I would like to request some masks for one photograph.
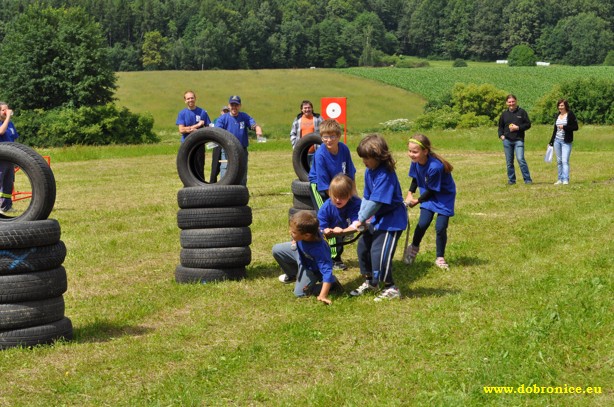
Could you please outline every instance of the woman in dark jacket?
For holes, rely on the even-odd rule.
[[[569,159],[572,149],[573,137],[574,131],[578,131],[578,122],[573,112],[569,110],[569,105],[567,99],[560,99],[557,104],[559,112],[555,117],[554,129],[552,135],[549,145],[553,146],[557,157],[558,179],[555,183],[555,185],[565,184],[569,184]]]

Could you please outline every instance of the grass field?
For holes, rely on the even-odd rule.
[[[176,195],[181,186],[175,166],[178,137],[153,146],[78,147],[40,151],[51,156],[59,194],[51,217],[59,220],[68,252],[64,265],[68,274],[66,314],[74,322],[75,340],[33,349],[11,349],[0,352],[0,406],[59,406],[298,405],[331,406],[480,405],[599,406],[612,405],[612,297],[614,185],[614,136],[611,128],[581,126],[571,157],[571,185],[555,187],[556,166],[542,161],[551,127],[537,125],[527,133],[527,159],[535,184],[507,187],[503,153],[492,128],[428,133],[438,151],[453,163],[458,192],[456,212],[450,223],[447,259],[452,269],[447,273],[434,267],[434,229],[428,231],[416,263],[410,267],[401,262],[399,249],[394,264],[395,279],[405,297],[399,301],[375,304],[372,296],[351,298],[346,294],[333,296],[333,306],[325,307],[314,299],[293,299],[292,288],[277,282],[279,271],[270,253],[272,244],[287,240],[287,212],[292,203],[290,184],[296,178],[286,137],[250,147],[249,205],[253,212],[252,261],[244,281],[201,285],[176,284],[173,279],[180,252]],[[385,133],[398,161],[397,171],[405,189],[409,186],[407,158],[404,153],[407,134]],[[347,292],[361,284],[354,245],[347,248],[343,258],[351,268],[338,274]],[[597,394],[547,394],[557,388],[563,389],[594,386]],[[488,394],[484,386],[509,386],[515,394]],[[517,393],[520,388],[544,387],[543,394]],[[142,109],[158,102],[141,91]],[[363,81],[348,75],[348,85],[361,88]],[[348,142],[353,153],[360,136],[355,133]],[[359,175],[365,169],[355,152],[353,156]],[[411,209],[410,220],[415,225],[419,210]],[[302,94],[288,95],[293,101],[302,99]],[[171,114],[182,107],[179,98]],[[362,175],[356,177],[362,191]]]
[[[477,63],[469,62],[469,67],[463,68],[452,68],[449,62],[444,63],[439,62],[428,68],[402,69],[380,68],[350,68],[342,71],[360,77],[378,80],[389,85],[395,86],[420,95],[427,99],[436,99],[451,89],[455,83],[492,84],[508,93],[513,93],[518,97],[519,105],[529,111],[539,99],[551,90],[553,85],[566,81],[589,77],[611,79],[614,75],[614,67],[608,66],[575,67],[571,66],[525,67],[511,67],[504,65]]]

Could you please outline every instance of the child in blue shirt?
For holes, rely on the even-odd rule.
[[[357,232],[356,223],[358,220],[358,213],[360,208],[361,200],[357,195],[356,188],[354,181],[344,174],[338,174],[332,179],[328,190],[330,198],[325,201],[318,212],[318,218],[322,232],[331,245],[331,255],[333,258],[333,266],[334,270],[342,270],[347,268],[340,259],[343,252],[343,245],[335,246],[343,241],[344,236]]]
[[[340,142],[342,130],[340,124],[333,119],[326,119],[320,125],[320,133],[323,143],[316,151],[314,155],[314,160],[309,172],[310,194],[314,208],[318,211],[329,197],[328,192],[331,180],[338,174],[346,174],[351,180],[355,179],[356,170],[352,160],[350,151],[346,145]],[[335,269],[346,269],[340,257],[335,250],[336,239],[329,240],[331,247]]]
[[[314,154],[314,161],[309,172],[310,191],[315,208],[319,209],[328,197],[328,193],[329,185],[334,176],[341,173],[346,175],[354,181],[356,170],[352,161],[350,152],[347,146],[339,141],[342,131],[340,124],[333,119],[326,119],[320,125],[320,134],[325,148],[319,147]]]
[[[289,222],[292,241],[278,244],[273,247],[272,252],[273,256],[285,273],[278,278],[286,284],[296,280],[294,291],[295,296],[302,297],[313,295],[317,295],[317,300],[329,305],[333,302],[328,297],[331,288],[340,285],[333,274],[330,248],[321,234],[318,219],[311,211],[299,211],[291,217]],[[322,284],[318,284],[321,280]]]
[[[392,262],[398,241],[406,227],[408,221],[400,184],[395,171],[396,164],[384,138],[377,134],[370,134],[362,139],[357,149],[358,154],[366,165],[364,192],[357,227],[364,226],[365,230],[357,245],[358,257],[361,274],[365,277],[365,282],[349,294],[353,296],[359,296],[368,291],[376,291],[379,287],[379,282],[384,284],[383,290],[374,300],[378,301],[401,298],[400,290],[395,286],[392,274]]]
[[[405,199],[407,206],[412,207],[420,203],[420,217],[413,236],[412,243],[409,248],[406,261],[411,264],[415,259],[418,253],[421,241],[436,213],[437,217],[435,228],[436,232],[436,266],[448,270],[449,266],[444,258],[447,241],[447,230],[449,218],[454,215],[454,208],[456,193],[456,186],[451,174],[453,167],[450,163],[432,150],[430,140],[422,134],[416,134],[409,139],[408,148],[408,155],[412,161],[409,171],[409,175],[412,179],[412,184]],[[421,196],[417,199],[412,196],[419,186]]]

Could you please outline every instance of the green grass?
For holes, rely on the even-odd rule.
[[[289,186],[294,178],[288,139],[289,128],[299,102],[308,97],[318,104],[321,96],[348,96],[349,148],[354,152],[361,133],[379,128],[380,121],[418,115],[425,100],[410,93],[448,80],[459,71],[468,76],[474,67],[446,70],[443,62],[425,70],[368,70],[384,81],[386,72],[405,71],[403,90],[333,70],[235,71],[121,73],[117,102],[139,112],[151,111],[163,141],[157,145],[90,147],[39,150],[51,157],[58,193],[52,217],[59,220],[69,253],[64,264],[69,278],[65,313],[74,323],[75,340],[32,349],[11,349],[0,352],[0,406],[283,405],[443,405],[556,405],[599,406],[612,404],[612,237],[614,136],[611,127],[581,126],[571,157],[572,184],[555,188],[556,165],[542,162],[551,127],[535,126],[527,133],[527,158],[535,185],[507,187],[503,153],[494,128],[428,132],[436,150],[455,164],[454,176],[458,187],[457,214],[450,222],[447,258],[452,270],[444,272],[435,267],[434,229],[428,231],[416,263],[410,267],[400,262],[400,247],[394,265],[395,278],[404,296],[402,301],[378,304],[367,298],[336,295],[330,308],[312,299],[294,300],[291,288],[276,281],[280,271],[271,256],[271,245],[288,239],[287,212],[293,201]],[[250,145],[250,203],[253,213],[252,261],[244,281],[201,285],[175,284],[174,275],[180,252],[176,194],[182,186],[174,168],[179,141],[174,124],[186,88],[194,88],[203,107],[214,113],[230,94],[240,93],[247,111],[264,124],[270,142]],[[483,386],[533,386],[601,386],[601,395],[484,394]],[[385,133],[398,161],[397,171],[404,189],[408,187],[405,133]],[[350,269],[338,274],[347,292],[360,284],[355,248],[350,245],[343,256]],[[521,102],[535,83],[516,79]],[[365,170],[360,159],[352,153],[360,175]],[[431,78],[409,76],[428,72],[439,72]],[[417,207],[409,213],[413,225],[418,217]],[[362,175],[356,178],[362,191]]]
[[[455,165],[454,175],[458,187],[457,214],[450,222],[447,259],[452,269],[446,273],[434,267],[434,230],[428,231],[416,263],[410,267],[400,262],[400,247],[394,265],[395,278],[404,296],[401,301],[379,304],[366,297],[335,296],[333,305],[327,308],[314,299],[294,300],[291,287],[277,282],[279,271],[270,253],[273,244],[287,239],[287,209],[293,204],[289,185],[295,177],[285,139],[255,146],[250,155],[250,206],[253,211],[253,255],[246,280],[203,285],[182,285],[174,283],[174,269],[179,261],[179,231],[176,225],[176,193],[181,187],[175,168],[176,145],[158,146],[50,149],[59,194],[52,217],[59,220],[69,253],[64,264],[69,278],[66,314],[74,322],[75,340],[35,349],[11,349],[0,352],[0,406],[96,405],[131,406],[152,405],[442,405],[562,405],[593,406],[612,405],[612,246],[614,198],[611,128],[584,127],[578,132],[571,158],[572,183],[567,187],[554,187],[556,166],[542,162],[549,126],[537,126],[528,133],[527,157],[535,185],[507,187],[503,154],[492,129],[429,133],[437,150]],[[482,386],[522,386],[602,386],[601,395],[485,394]],[[344,258],[351,268],[338,274],[347,292],[361,283],[354,246],[349,246]],[[386,134],[398,160],[398,172],[404,189],[409,186],[403,134]],[[353,153],[360,175],[365,167]],[[418,219],[416,208],[410,214],[412,225]]]
[[[489,64],[469,62],[467,68],[453,68],[448,60],[444,64],[440,61],[427,68],[396,69],[392,68],[352,68],[341,70],[343,72],[365,78],[379,80],[389,85],[395,86],[420,95],[427,99],[436,99],[451,89],[455,83],[489,83],[509,93],[515,94],[518,98],[520,105],[529,111],[542,96],[550,91],[555,84],[574,79],[590,77],[611,79],[614,75],[614,67],[604,66],[579,67],[567,66],[529,67],[509,67],[505,65]]]
[[[155,120],[155,130],[160,133],[163,139],[175,139],[179,137],[175,122],[179,111],[184,107],[183,94],[187,89],[195,90],[197,97],[197,104],[207,110],[212,120],[219,115],[220,107],[226,104],[230,95],[239,94],[242,99],[242,110],[254,117],[262,126],[266,137],[284,139],[288,141],[292,122],[300,110],[299,106],[303,99],[311,100],[316,112],[320,112],[320,98],[325,97],[347,97],[347,114],[348,132],[362,132],[380,128],[379,123],[396,118],[406,118],[413,119],[422,113],[423,98],[399,88],[384,85],[380,82],[367,79],[358,81],[353,77],[332,70],[316,69],[296,70],[202,71],[124,72],[118,74],[118,104],[138,113],[150,112]]]

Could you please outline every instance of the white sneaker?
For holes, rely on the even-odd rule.
[[[569,181],[563,181],[562,184],[564,185],[568,185],[569,183]]]
[[[376,291],[378,287],[370,285],[366,280],[362,285],[355,289],[350,292],[351,297],[352,296],[360,296],[364,294],[365,292],[370,291]]]
[[[296,278],[292,278],[285,274],[283,274],[278,277],[279,281],[285,284],[289,284],[295,282],[296,280]]]
[[[558,180],[553,184],[555,185],[559,185],[563,184],[563,181],[559,180]]]
[[[399,290],[396,286],[392,286],[390,287],[385,289],[373,300],[377,302],[385,300],[396,299],[400,299],[401,295]]]
[[[0,214],[8,215],[9,214],[13,214],[17,212],[17,210],[11,207],[12,208],[4,209],[0,209]]]

